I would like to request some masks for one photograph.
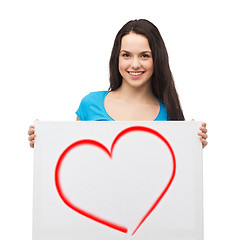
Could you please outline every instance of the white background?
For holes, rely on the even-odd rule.
[[[171,68],[186,118],[207,121],[209,133],[209,144],[204,151],[204,198],[205,240],[220,239],[240,239],[239,225],[240,203],[239,184],[240,180],[238,147],[239,125],[239,84],[240,76],[239,69],[240,43],[239,25],[240,19],[238,1],[231,0],[225,1],[206,0],[198,1],[187,0],[157,1],[150,0],[146,1],[105,1],[56,1],[50,0],[34,1],[0,0],[0,75],[1,131],[0,186],[0,222],[1,228],[0,239],[31,239],[32,219],[32,202],[33,150],[29,148],[27,137],[28,126],[37,118],[41,120],[76,120],[75,112],[82,98],[91,91],[108,90],[108,63],[114,38],[119,29],[128,21],[132,19],[145,18],[151,21],[159,28],[168,50]]]

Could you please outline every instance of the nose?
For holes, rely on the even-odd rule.
[[[139,69],[141,66],[139,59],[136,57],[134,57],[132,61],[132,64],[131,65],[133,69]]]

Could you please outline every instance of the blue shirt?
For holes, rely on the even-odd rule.
[[[78,116],[81,121],[115,121],[114,119],[109,116],[104,106],[105,97],[110,92],[106,91],[100,91],[96,92],[92,92],[87,95],[83,98],[77,111],[76,110],[76,115]],[[167,121],[167,112],[164,104],[159,100],[158,99],[160,106],[160,110],[157,116],[154,121]]]

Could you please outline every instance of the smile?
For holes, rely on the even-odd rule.
[[[134,76],[138,76],[143,74],[145,72],[127,72],[131,75]]]

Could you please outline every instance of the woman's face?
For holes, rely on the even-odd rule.
[[[148,40],[145,36],[131,32],[123,37],[121,43],[120,53],[119,58],[119,71],[122,77],[123,77],[123,81],[129,85],[136,87],[150,86],[150,80],[153,73],[153,62],[152,53],[149,45]]]

